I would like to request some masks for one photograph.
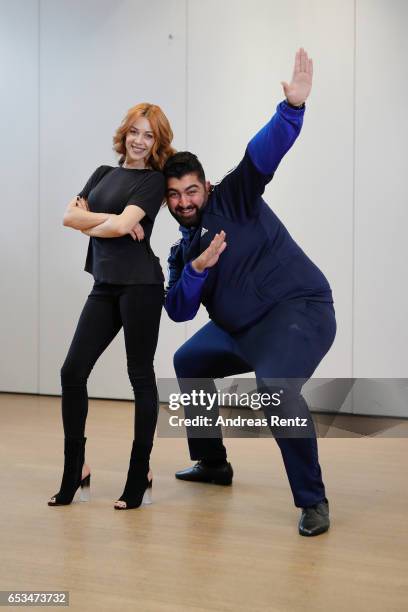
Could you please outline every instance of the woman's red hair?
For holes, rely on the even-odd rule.
[[[149,120],[154,136],[154,143],[149,156],[146,161],[146,165],[156,170],[162,170],[167,158],[177,152],[171,146],[173,134],[169,121],[159,106],[148,103],[140,103],[130,108],[113,138],[113,149],[120,155],[119,164],[122,165],[125,160],[126,154],[126,149],[125,145],[126,135],[130,128],[137,118],[142,116]]]

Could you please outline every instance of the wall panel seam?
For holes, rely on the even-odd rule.
[[[41,350],[41,0],[37,0],[37,30],[38,42],[37,65],[38,86],[37,95],[37,111],[38,115],[37,130],[37,362],[36,366],[37,374],[37,394],[40,390]]]
[[[352,176],[352,276],[351,299],[351,372],[353,378],[355,375],[355,314],[356,306],[355,302],[356,282],[356,107],[357,101],[356,94],[357,46],[357,0],[354,0],[353,5],[353,97],[353,111],[352,134],[352,145],[353,149],[352,154],[353,165]],[[351,404],[351,412],[354,413],[354,394],[352,391]]]
[[[185,150],[189,150],[188,124],[189,114],[189,84],[188,73],[189,51],[189,0],[185,0]],[[184,322],[184,341],[187,341],[188,337],[188,326],[187,322]]]

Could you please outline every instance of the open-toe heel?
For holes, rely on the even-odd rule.
[[[134,440],[132,449],[126,484],[122,496],[115,502],[114,509],[123,510],[137,508],[143,505],[150,505],[152,502],[152,487],[153,481],[152,474],[149,468],[149,462],[148,457],[141,455],[140,450],[137,446]],[[127,505],[120,504],[122,502]]]
[[[58,506],[71,504],[76,492],[80,487],[80,501],[88,501],[90,498],[90,473],[82,479],[82,471],[84,463],[86,437],[80,438],[72,438],[66,437],[64,440],[64,470],[60,490],[48,502],[48,506]]]

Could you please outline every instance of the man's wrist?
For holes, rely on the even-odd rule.
[[[196,260],[194,260],[190,262],[190,264],[193,270],[199,274],[203,274],[206,270],[206,268],[204,267],[202,267],[196,263]]]
[[[305,108],[305,102],[302,103],[298,105],[291,103],[286,97],[285,101],[289,107],[296,109],[301,109]]]

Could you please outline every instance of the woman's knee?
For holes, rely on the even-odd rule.
[[[89,376],[89,371],[84,370],[83,366],[73,360],[66,359],[60,371],[61,382],[62,386],[80,386],[86,384],[87,380]]]
[[[156,382],[154,368],[152,363],[140,363],[128,362],[127,371],[128,369],[128,374],[131,384],[134,389],[140,389],[155,386]]]

